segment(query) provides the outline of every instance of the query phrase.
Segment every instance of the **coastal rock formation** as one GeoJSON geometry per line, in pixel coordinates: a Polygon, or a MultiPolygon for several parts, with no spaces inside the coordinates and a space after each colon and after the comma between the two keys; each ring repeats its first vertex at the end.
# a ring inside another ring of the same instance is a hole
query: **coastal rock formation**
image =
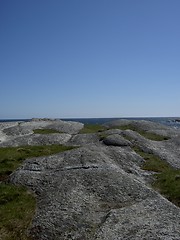
{"type": "Polygon", "coordinates": [[[26,186],[36,194],[37,202],[37,207],[35,216],[29,229],[29,233],[32,238],[38,240],[63,240],[67,239],[86,240],[137,240],[146,239],[176,240],[180,239],[180,209],[161,195],[150,186],[149,180],[152,176],[152,172],[144,171],[141,166],[146,161],[133,150],[133,146],[141,147],[144,151],[154,153],[177,169],[180,169],[180,131],[158,124],[146,121],[121,120],[105,124],[108,130],[102,132],[83,134],[78,132],[83,128],[83,124],[70,122],[44,120],[36,121],[38,120],[25,123],[16,123],[8,125],[5,124],[0,126],[1,147],[12,146],[20,146],[22,143],[30,145],[43,145],[55,143],[78,146],[77,148],[50,156],[27,159],[20,168],[15,171],[10,177],[10,181],[14,184],[18,184],[26,186]],[[129,125],[129,124],[140,131],[155,133],[163,132],[163,136],[167,137],[167,140],[157,142],[146,138],[137,131],[130,129],[120,130],[119,126],[129,125]],[[39,128],[49,128],[58,130],[62,132],[48,135],[34,134],[33,130],[39,128]]]}
{"type": "Polygon", "coordinates": [[[84,125],[82,123],[74,122],[67,122],[59,120],[51,120],[36,119],[28,122],[18,122],[10,124],[1,124],[0,133],[0,146],[11,146],[32,145],[42,145],[61,144],[65,144],[72,136],[72,134],[76,134],[77,133],[82,129],[84,125]],[[33,130],[37,130],[35,129],[47,129],[56,130],[60,132],[62,134],[34,134],[33,130]]]}
{"type": "Polygon", "coordinates": [[[111,135],[110,135],[104,138],[103,143],[109,146],[123,146],[121,147],[125,146],[129,146],[131,145],[130,141],[129,141],[125,139],[121,136],[118,134],[113,134],[111,135]]]}

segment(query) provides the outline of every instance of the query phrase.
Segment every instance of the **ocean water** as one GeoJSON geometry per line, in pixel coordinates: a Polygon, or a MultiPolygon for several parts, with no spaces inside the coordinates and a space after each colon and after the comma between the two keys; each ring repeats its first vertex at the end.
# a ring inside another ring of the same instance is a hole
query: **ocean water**
{"type": "Polygon", "coordinates": [[[145,120],[159,123],[164,125],[173,127],[174,128],[180,128],[180,122],[175,121],[178,120],[176,119],[180,120],[180,118],[166,117],[155,117],[149,118],[145,117],[147,118],[86,118],[68,119],[63,119],[61,120],[71,121],[75,121],[80,122],[86,124],[101,124],[115,120],[121,119],[134,120],[145,120]]]}
{"type": "MultiPolygon", "coordinates": [[[[75,121],[80,122],[86,124],[101,124],[115,120],[121,119],[136,120],[146,120],[159,123],[164,125],[173,127],[174,128],[180,128],[180,122],[176,121],[177,119],[180,120],[180,119],[178,116],[177,118],[173,117],[155,117],[149,118],[145,117],[147,118],[63,118],[60,120],[69,121],[75,121]]],[[[0,119],[0,122],[6,122],[23,121],[29,121],[32,119],[0,119]]]]}

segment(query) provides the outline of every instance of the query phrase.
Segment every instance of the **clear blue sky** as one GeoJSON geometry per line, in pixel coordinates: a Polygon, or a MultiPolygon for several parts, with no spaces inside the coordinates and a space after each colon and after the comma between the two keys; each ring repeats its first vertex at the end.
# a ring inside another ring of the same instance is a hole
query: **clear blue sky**
{"type": "Polygon", "coordinates": [[[75,117],[135,117],[180,116],[180,0],[0,0],[0,114],[0,118],[16,118],[49,117],[66,118],[75,117]]]}

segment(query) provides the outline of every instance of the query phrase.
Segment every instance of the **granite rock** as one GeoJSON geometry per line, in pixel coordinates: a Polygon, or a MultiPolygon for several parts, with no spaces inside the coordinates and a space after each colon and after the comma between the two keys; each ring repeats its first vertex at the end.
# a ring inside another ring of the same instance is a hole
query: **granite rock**
{"type": "MultiPolygon", "coordinates": [[[[129,130],[110,129],[104,132],[105,136],[104,140],[100,141],[99,133],[89,134],[79,134],[78,131],[84,126],[81,124],[68,122],[68,123],[46,120],[37,120],[26,123],[16,123],[8,125],[0,126],[0,132],[1,146],[20,146],[23,142],[30,145],[40,145],[56,143],[62,143],[68,145],[75,145],[80,147],[50,156],[27,159],[10,177],[10,182],[14,184],[26,186],[34,192],[37,200],[37,207],[35,216],[29,229],[30,236],[35,240],[63,240],[67,239],[86,240],[142,240],[156,239],[165,240],[180,240],[180,209],[162,196],[149,186],[149,178],[153,174],[141,169],[141,167],[145,160],[133,151],[132,145],[137,145],[145,150],[156,154],[176,168],[180,168],[180,133],[164,126],[154,123],[141,121],[137,122],[130,121],[128,124],[134,124],[140,129],[148,131],[163,131],[165,135],[172,137],[169,140],[160,142],[150,140],[145,138],[135,131],[129,130]],[[33,134],[34,128],[50,128],[62,131],[65,133],[47,135],[33,134]],[[132,142],[127,141],[124,137],[128,137],[132,142]]],[[[128,122],[124,120],[113,123],[108,123],[107,126],[118,126],[128,122]]]]}
{"type": "Polygon", "coordinates": [[[109,146],[128,146],[132,145],[131,142],[125,139],[121,135],[117,134],[112,134],[108,136],[103,139],[103,143],[109,146]]]}

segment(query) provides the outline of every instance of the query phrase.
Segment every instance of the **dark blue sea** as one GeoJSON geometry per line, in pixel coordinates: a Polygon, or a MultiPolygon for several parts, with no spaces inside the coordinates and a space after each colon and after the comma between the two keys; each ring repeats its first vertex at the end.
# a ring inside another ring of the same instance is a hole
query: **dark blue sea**
{"type": "MultiPolygon", "coordinates": [[[[174,128],[180,128],[180,119],[178,116],[177,118],[173,117],[153,117],[151,118],[147,117],[145,118],[63,118],[60,120],[69,121],[75,121],[80,122],[86,124],[102,124],[111,121],[120,119],[137,120],[146,120],[163,124],[163,125],[170,126],[174,128]]],[[[30,119],[0,119],[0,122],[9,122],[20,121],[24,121],[26,122],[32,120],[30,119]]]]}

